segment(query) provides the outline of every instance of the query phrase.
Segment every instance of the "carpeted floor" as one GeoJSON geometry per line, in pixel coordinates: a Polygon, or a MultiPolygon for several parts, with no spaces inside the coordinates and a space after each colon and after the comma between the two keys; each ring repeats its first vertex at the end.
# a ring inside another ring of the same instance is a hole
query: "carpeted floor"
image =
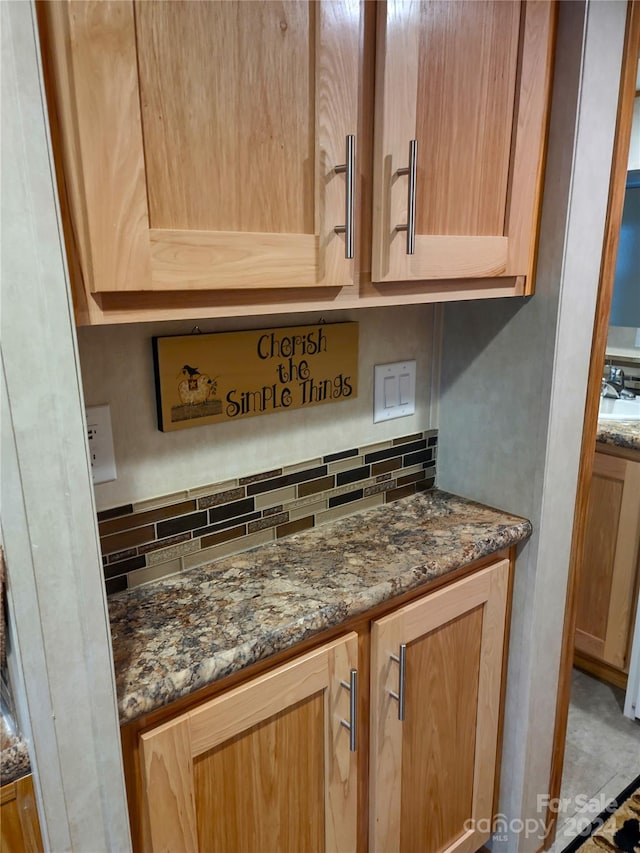
{"type": "Polygon", "coordinates": [[[566,847],[563,853],[640,853],[640,775],[599,815],[589,828],[583,832],[566,847]]]}

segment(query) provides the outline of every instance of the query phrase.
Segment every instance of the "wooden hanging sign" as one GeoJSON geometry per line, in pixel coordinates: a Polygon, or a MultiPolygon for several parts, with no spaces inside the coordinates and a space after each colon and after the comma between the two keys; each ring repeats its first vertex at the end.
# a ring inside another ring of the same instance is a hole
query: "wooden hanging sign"
{"type": "Polygon", "coordinates": [[[347,322],[238,332],[184,335],[153,338],[153,346],[159,430],[169,431],[330,403],[357,397],[358,351],[358,322],[347,322]]]}

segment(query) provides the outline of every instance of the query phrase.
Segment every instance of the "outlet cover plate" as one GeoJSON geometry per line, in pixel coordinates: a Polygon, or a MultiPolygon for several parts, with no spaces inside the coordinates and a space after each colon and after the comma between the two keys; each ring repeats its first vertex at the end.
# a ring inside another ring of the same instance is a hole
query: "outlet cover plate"
{"type": "Polygon", "coordinates": [[[389,420],[415,414],[416,363],[413,359],[399,362],[374,366],[374,423],[383,422],[389,420]]]}
{"type": "Polygon", "coordinates": [[[92,470],[93,484],[99,484],[117,479],[110,412],[110,406],[106,404],[86,408],[88,442],[92,470]]]}

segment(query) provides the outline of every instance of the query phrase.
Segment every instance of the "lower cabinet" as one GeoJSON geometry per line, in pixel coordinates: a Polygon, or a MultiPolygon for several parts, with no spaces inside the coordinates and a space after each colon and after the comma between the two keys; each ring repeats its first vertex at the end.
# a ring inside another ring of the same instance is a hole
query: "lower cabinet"
{"type": "Polygon", "coordinates": [[[576,663],[615,683],[624,684],[628,667],[638,580],[638,559],[640,547],[640,453],[631,451],[628,458],[596,451],[590,491],[583,557],[579,584],[575,639],[576,663]]]}
{"type": "Polygon", "coordinates": [[[42,853],[43,847],[33,785],[33,778],[30,774],[13,782],[7,783],[0,788],[0,850],[9,853],[42,853]]]}
{"type": "Polygon", "coordinates": [[[503,561],[407,606],[372,624],[371,703],[371,773],[370,850],[376,853],[430,853],[434,851],[477,851],[490,836],[495,780],[508,581],[508,561],[503,561]]]}
{"type": "Polygon", "coordinates": [[[476,851],[489,838],[497,758],[509,568],[509,560],[502,560],[373,621],[362,632],[345,635],[222,694],[139,736],[141,775],[141,816],[145,849],[157,851],[200,851],[204,853],[305,853],[309,851],[365,852],[367,811],[369,816],[368,848],[372,853],[456,851],[476,851]]]}
{"type": "Polygon", "coordinates": [[[318,851],[352,851],[356,849],[357,813],[357,764],[351,741],[351,671],[356,671],[358,638],[353,632],[222,695],[141,736],[144,799],[147,807],[150,848],[154,851],[207,851],[268,853],[318,851]]]}

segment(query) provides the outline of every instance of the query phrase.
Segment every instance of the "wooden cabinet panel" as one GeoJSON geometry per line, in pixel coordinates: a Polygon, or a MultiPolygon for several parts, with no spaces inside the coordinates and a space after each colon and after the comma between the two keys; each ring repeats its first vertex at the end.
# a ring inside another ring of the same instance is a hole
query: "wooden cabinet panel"
{"type": "Polygon", "coordinates": [[[0,790],[0,849],[9,853],[42,853],[43,849],[32,776],[29,775],[5,785],[0,790]]]}
{"type": "Polygon", "coordinates": [[[352,0],[212,0],[196,3],[173,0],[40,0],[37,6],[65,232],[78,322],[84,324],[401,304],[464,298],[485,298],[532,293],[551,73],[554,17],[551,0],[451,0],[381,0],[375,4],[352,0]],[[404,174],[411,139],[417,139],[416,251],[406,254],[407,178],[404,174]],[[340,169],[347,160],[347,137],[356,137],[353,179],[340,169]],[[345,257],[347,220],[353,220],[355,260],[345,257]],[[347,205],[347,186],[353,186],[354,207],[347,205]]]}
{"type": "Polygon", "coordinates": [[[192,708],[145,729],[144,721],[124,739],[134,847],[145,850],[231,851],[310,851],[438,853],[449,851],[473,853],[486,841],[493,811],[498,765],[510,560],[501,559],[398,608],[388,601],[385,615],[371,622],[365,613],[347,625],[355,631],[307,653],[292,656],[288,662],[237,685],[192,708]],[[344,724],[351,720],[349,674],[358,669],[356,752],[350,752],[350,734],[344,724]],[[405,720],[398,719],[399,667],[396,657],[402,644],[406,645],[405,720]]]}
{"type": "Polygon", "coordinates": [[[541,2],[456,2],[388,0],[378,6],[374,203],[373,281],[390,281],[471,277],[526,276],[531,286],[550,70],[553,16],[552,4],[541,2]],[[408,175],[399,172],[408,166],[410,139],[417,142],[415,206],[415,253],[408,254],[406,230],[397,230],[409,221],[408,175]]]}
{"type": "Polygon", "coordinates": [[[194,782],[198,820],[198,841],[200,850],[239,851],[320,851],[325,850],[323,810],[317,806],[324,801],[324,741],[323,732],[324,698],[321,692],[272,717],[266,722],[194,759],[194,782]],[[235,813],[242,816],[241,820],[229,821],[229,804],[235,813]]]}
{"type": "Polygon", "coordinates": [[[601,657],[604,652],[616,546],[624,481],[624,463],[617,459],[614,467],[622,469],[615,478],[611,476],[612,472],[594,471],[591,485],[587,521],[588,546],[585,550],[582,581],[580,585],[578,599],[577,630],[581,636],[579,645],[584,651],[601,657]]]}
{"type": "Polygon", "coordinates": [[[44,3],[40,12],[44,30],[56,46],[50,57],[63,143],[65,176],[72,174],[67,194],[72,218],[82,232],[77,240],[84,287],[92,294],[150,291],[234,290],[351,285],[354,261],[345,258],[345,235],[334,230],[345,225],[347,176],[334,170],[345,163],[347,136],[357,134],[360,0],[288,3],[253,0],[209,0],[205,3],[151,2],[144,0],[67,0],[44,3]]]}
{"type": "Polygon", "coordinates": [[[488,838],[492,807],[498,736],[498,725],[509,564],[505,560],[372,623],[370,786],[370,850],[379,851],[476,851],[488,838]],[[405,697],[405,720],[399,720],[399,703],[393,694],[399,695],[400,665],[392,656],[400,657],[399,648],[406,644],[405,697]]]}
{"type": "Polygon", "coordinates": [[[624,671],[628,670],[628,656],[638,571],[638,557],[640,546],[640,462],[604,453],[596,452],[589,497],[585,544],[578,596],[575,643],[576,650],[624,671]]]}
{"type": "Polygon", "coordinates": [[[357,668],[357,635],[349,634],[224,694],[141,736],[144,802],[149,850],[254,851],[339,851],[356,850],[357,790],[356,753],[349,750],[349,733],[341,721],[350,719],[349,691],[340,682],[349,682],[350,671],[357,668]]]}
{"type": "Polygon", "coordinates": [[[278,2],[206,3],[144,2],[135,4],[136,35],[151,228],[161,229],[312,234],[314,229],[314,46],[316,34],[315,8],[312,4],[278,2]]]}
{"type": "Polygon", "coordinates": [[[489,3],[472,0],[444,4],[436,1],[419,3],[417,26],[418,38],[418,85],[428,82],[429,89],[416,98],[416,137],[419,141],[418,160],[419,183],[424,189],[417,198],[417,233],[436,235],[501,235],[504,225],[516,75],[518,39],[521,9],[518,3],[489,3]],[[478,163],[486,164],[486,169],[478,169],[478,163]]]}
{"type": "Polygon", "coordinates": [[[96,2],[92,0],[70,0],[66,2],[48,2],[40,4],[39,9],[51,48],[45,54],[55,83],[57,116],[60,126],[65,179],[64,205],[70,212],[70,227],[83,287],[89,292],[110,289],[121,290],[135,282],[141,290],[148,287],[151,275],[144,156],[138,92],[133,4],[129,2],[96,2]]]}
{"type": "Polygon", "coordinates": [[[482,630],[482,608],[478,607],[454,620],[444,627],[410,644],[407,657],[406,690],[407,709],[403,732],[403,754],[401,804],[401,851],[440,850],[448,847],[456,840],[465,821],[472,812],[475,745],[479,679],[480,645],[478,641],[482,630]],[[424,808],[423,792],[428,792],[429,810],[424,808]],[[421,710],[428,707],[430,712],[426,721],[421,710]],[[446,681],[442,680],[442,672],[447,672],[446,681]]]}

